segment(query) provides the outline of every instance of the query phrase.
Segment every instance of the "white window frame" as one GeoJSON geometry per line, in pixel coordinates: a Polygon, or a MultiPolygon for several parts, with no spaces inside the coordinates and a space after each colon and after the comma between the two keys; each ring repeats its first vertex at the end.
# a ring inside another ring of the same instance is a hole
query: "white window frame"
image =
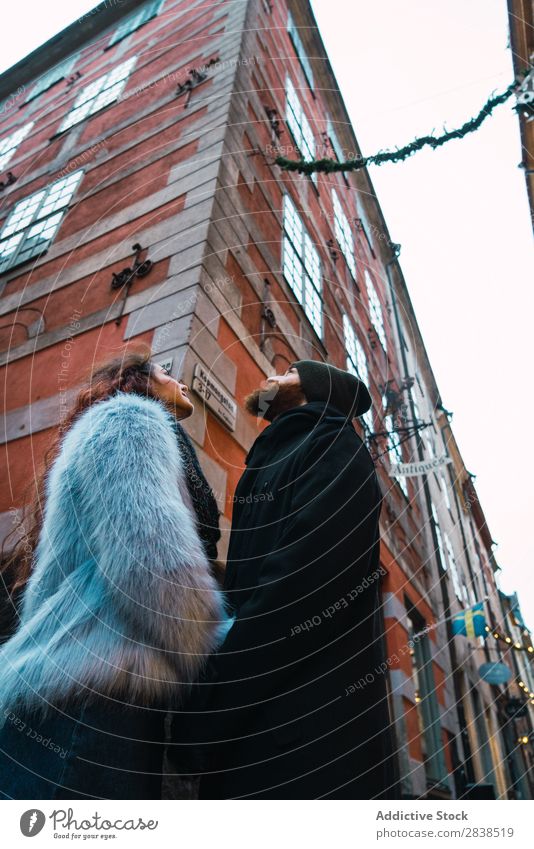
{"type": "Polygon", "coordinates": [[[327,135],[330,140],[332,146],[336,157],[339,162],[345,161],[344,160],[343,150],[340,144],[339,139],[333,125],[332,121],[329,116],[327,120],[327,135]]]}
{"type": "Polygon", "coordinates": [[[361,227],[368,244],[370,250],[373,256],[375,256],[375,253],[372,238],[372,231],[363,205],[359,199],[358,199],[357,203],[358,215],[361,223],[361,227]]]}
{"type": "MultiPolygon", "coordinates": [[[[346,361],[346,369],[360,379],[370,391],[368,365],[364,348],[360,341],[348,316],[344,312],[343,317],[343,325],[345,346],[347,354],[346,361]]],[[[363,419],[364,425],[370,434],[374,430],[373,411],[372,407],[358,418],[363,419]]]]}
{"type": "Polygon", "coordinates": [[[306,53],[297,27],[290,11],[288,11],[287,30],[308,83],[312,91],[314,87],[314,78],[313,73],[309,59],[306,53]]]}
{"type": "Polygon", "coordinates": [[[348,219],[343,210],[335,188],[332,188],[332,196],[334,223],[334,230],[336,238],[344,256],[352,276],[356,281],[356,267],[353,236],[348,219]]]}
{"type": "Polygon", "coordinates": [[[282,245],[283,251],[282,266],[284,277],[300,303],[317,335],[322,338],[323,330],[322,271],[320,257],[291,197],[286,192],[283,203],[283,236],[282,245]]]}
{"type": "Polygon", "coordinates": [[[383,311],[374,283],[368,270],[364,268],[364,272],[369,303],[369,317],[378,337],[384,351],[387,352],[387,339],[386,335],[383,311]]]}
{"type": "Polygon", "coordinates": [[[68,76],[71,72],[77,59],[77,54],[67,58],[37,79],[30,91],[25,101],[27,103],[46,91],[58,82],[68,76]]]}
{"type": "MultiPolygon", "coordinates": [[[[384,427],[387,434],[387,444],[388,458],[391,465],[401,464],[404,460],[399,442],[395,440],[394,420],[392,414],[384,415],[384,427]]],[[[403,475],[395,475],[395,479],[399,484],[405,496],[409,497],[406,477],[403,475]]],[[[388,398],[383,394],[382,399],[383,408],[387,409],[388,398]]]]}
{"type": "Polygon", "coordinates": [[[452,510],[450,497],[448,490],[448,485],[445,474],[441,470],[440,475],[442,487],[444,494],[445,502],[448,509],[450,511],[452,510]]]}
{"type": "Polygon", "coordinates": [[[463,604],[464,600],[462,590],[459,573],[453,548],[448,534],[444,532],[443,536],[447,551],[451,574],[455,593],[459,601],[463,604]]]}
{"type": "MultiPolygon", "coordinates": [[[[286,79],[286,122],[304,161],[310,161],[315,159],[315,141],[312,129],[291,78],[287,74],[286,79]]],[[[317,173],[310,174],[314,183],[317,184],[317,173]]]]}
{"type": "Polygon", "coordinates": [[[158,15],[164,0],[153,0],[131,14],[120,23],[113,33],[107,46],[109,48],[116,44],[124,38],[158,15]]]}
{"type": "Polygon", "coordinates": [[[0,171],[4,170],[4,169],[11,160],[19,146],[34,126],[34,122],[30,121],[12,132],[12,133],[0,140],[0,171]]]}
{"type": "Polygon", "coordinates": [[[437,514],[434,503],[432,501],[431,506],[432,517],[436,534],[442,569],[447,572],[448,565],[443,542],[443,538],[437,514]]]}
{"type": "Polygon", "coordinates": [[[121,94],[136,63],[137,57],[133,56],[111,69],[108,73],[97,78],[82,89],[74,101],[71,108],[64,118],[58,130],[59,133],[64,132],[87,117],[99,111],[117,100],[121,94]]]}
{"type": "Polygon", "coordinates": [[[58,230],[67,208],[82,178],[84,170],[80,169],[25,198],[16,203],[0,231],[0,274],[46,252],[58,230]]]}

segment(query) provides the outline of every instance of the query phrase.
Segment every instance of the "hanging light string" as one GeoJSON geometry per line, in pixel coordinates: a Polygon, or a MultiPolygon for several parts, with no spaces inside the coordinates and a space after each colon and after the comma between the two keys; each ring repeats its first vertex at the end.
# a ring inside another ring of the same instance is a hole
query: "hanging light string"
{"type": "Polygon", "coordinates": [[[526,646],[514,641],[510,636],[500,633],[497,629],[493,629],[486,625],[485,630],[493,635],[494,639],[505,643],[508,648],[512,648],[517,651],[525,651],[529,654],[534,654],[534,646],[531,644],[526,646]]]}
{"type": "Polygon", "coordinates": [[[386,162],[396,163],[404,160],[425,147],[437,148],[454,139],[459,139],[470,133],[476,131],[497,106],[507,101],[521,83],[523,77],[529,73],[528,69],[519,74],[520,79],[516,79],[500,94],[490,97],[476,116],[465,123],[458,129],[448,131],[437,137],[429,135],[418,138],[401,148],[393,151],[385,151],[366,157],[359,156],[342,162],[329,158],[324,158],[317,160],[293,160],[280,156],[273,161],[284,170],[289,171],[295,171],[309,175],[315,172],[330,173],[341,171],[355,171],[363,168],[370,164],[380,165],[386,162]]]}

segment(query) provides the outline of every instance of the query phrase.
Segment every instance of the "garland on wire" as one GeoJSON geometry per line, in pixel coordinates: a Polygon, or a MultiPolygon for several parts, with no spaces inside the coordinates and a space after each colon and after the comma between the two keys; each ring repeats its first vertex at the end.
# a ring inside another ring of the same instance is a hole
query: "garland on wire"
{"type": "Polygon", "coordinates": [[[427,146],[436,149],[451,140],[462,138],[469,133],[476,131],[497,106],[505,102],[517,88],[518,83],[515,79],[502,93],[489,98],[476,117],[471,119],[455,130],[449,131],[438,137],[430,135],[419,138],[399,149],[377,153],[368,157],[360,157],[341,162],[328,158],[307,161],[303,159],[293,160],[280,156],[275,159],[275,164],[279,165],[283,170],[309,174],[316,172],[330,173],[340,171],[353,171],[361,169],[370,164],[380,165],[386,162],[397,162],[405,159],[427,146]]]}

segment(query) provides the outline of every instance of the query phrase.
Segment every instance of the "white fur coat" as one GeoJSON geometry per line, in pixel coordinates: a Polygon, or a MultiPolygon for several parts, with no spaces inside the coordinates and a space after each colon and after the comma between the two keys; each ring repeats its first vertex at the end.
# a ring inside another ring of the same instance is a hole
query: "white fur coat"
{"type": "Polygon", "coordinates": [[[0,726],[6,710],[17,702],[21,707],[40,707],[46,715],[47,705],[66,703],[92,692],[138,704],[178,704],[189,681],[196,679],[208,654],[217,646],[225,617],[222,596],[211,573],[195,525],[195,520],[186,501],[186,482],[171,417],[160,402],[132,394],[121,393],[86,410],[67,432],[47,478],[44,522],[34,558],[34,570],[24,592],[19,629],[0,649],[0,726]]]}

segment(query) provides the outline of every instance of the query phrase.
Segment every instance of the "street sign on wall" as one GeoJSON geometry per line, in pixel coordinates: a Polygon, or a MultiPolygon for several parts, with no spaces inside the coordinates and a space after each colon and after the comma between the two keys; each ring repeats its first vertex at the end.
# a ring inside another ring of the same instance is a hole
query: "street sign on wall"
{"type": "Polygon", "coordinates": [[[233,399],[226,391],[223,387],[203,365],[196,363],[194,369],[192,385],[192,389],[198,394],[205,404],[230,430],[235,430],[237,412],[237,408],[233,399]]]}

